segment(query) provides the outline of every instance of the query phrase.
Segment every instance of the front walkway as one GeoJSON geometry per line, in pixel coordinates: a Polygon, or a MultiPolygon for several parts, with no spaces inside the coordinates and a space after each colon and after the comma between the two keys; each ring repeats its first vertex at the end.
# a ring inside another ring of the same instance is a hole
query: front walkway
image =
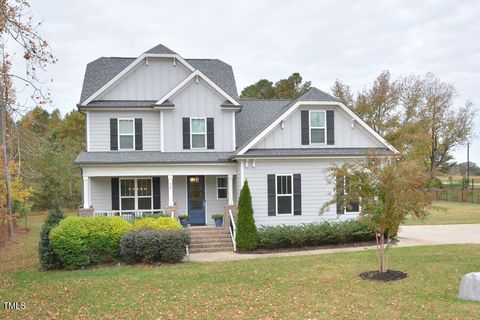
{"type": "MultiPolygon", "coordinates": [[[[455,225],[433,225],[411,226],[402,226],[399,233],[397,246],[401,247],[410,246],[432,245],[453,244],[462,244],[469,243],[480,244],[480,224],[459,224],[455,225]]],[[[192,262],[215,262],[243,260],[261,258],[299,256],[310,255],[367,250],[376,249],[372,246],[370,247],[354,247],[331,249],[324,249],[304,251],[289,252],[262,254],[237,254],[233,252],[223,252],[201,253],[191,254],[186,260],[192,262]]]]}

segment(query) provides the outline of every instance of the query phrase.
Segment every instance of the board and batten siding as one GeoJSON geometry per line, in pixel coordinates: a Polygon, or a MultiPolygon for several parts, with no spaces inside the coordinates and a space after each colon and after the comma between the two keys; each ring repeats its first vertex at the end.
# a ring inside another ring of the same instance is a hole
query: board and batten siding
{"type": "Polygon", "coordinates": [[[245,177],[248,181],[252,197],[252,201],[254,212],[254,218],[257,226],[266,225],[297,224],[319,222],[327,220],[343,220],[355,217],[358,215],[336,215],[336,205],[331,206],[324,214],[320,215],[320,209],[324,203],[330,200],[334,194],[333,190],[334,184],[330,183],[326,171],[333,164],[331,160],[308,159],[296,160],[264,160],[256,159],[254,168],[250,163],[249,168],[245,168],[245,177]],[[301,215],[286,215],[268,216],[267,174],[301,174],[301,196],[302,210],[301,215]]]}
{"type": "Polygon", "coordinates": [[[144,60],[140,63],[126,76],[115,85],[99,97],[98,100],[158,100],[169,91],[189,75],[190,71],[181,63],[177,62],[174,67],[173,58],[148,58],[148,66],[144,60]]]}
{"type": "Polygon", "coordinates": [[[367,147],[384,147],[381,143],[356,122],[352,129],[352,120],[339,106],[300,106],[293,114],[284,120],[284,128],[282,129],[281,124],[277,125],[271,132],[256,144],[253,148],[260,149],[293,148],[345,148],[352,147],[356,148],[367,147]],[[302,145],[301,136],[301,110],[334,110],[334,129],[335,143],[332,145],[320,145],[316,144],[312,145],[302,145]]]}
{"type": "Polygon", "coordinates": [[[182,117],[214,117],[214,149],[207,149],[203,151],[209,152],[213,151],[222,152],[234,151],[235,147],[233,142],[234,128],[233,129],[235,111],[231,110],[221,110],[221,104],[227,100],[207,84],[203,79],[199,78],[197,84],[195,80],[190,81],[186,86],[170,99],[175,105],[174,110],[163,112],[164,133],[165,131],[164,148],[164,152],[198,152],[203,150],[194,149],[183,149],[182,117]]]}
{"type": "Polygon", "coordinates": [[[160,151],[160,116],[158,111],[89,111],[89,115],[87,119],[89,120],[89,151],[110,151],[110,118],[142,118],[143,134],[143,150],[148,151],[160,151]]]}
{"type": "Polygon", "coordinates": [[[90,179],[91,193],[91,206],[96,210],[102,211],[105,210],[112,210],[111,189],[111,177],[95,177],[90,179]]]}

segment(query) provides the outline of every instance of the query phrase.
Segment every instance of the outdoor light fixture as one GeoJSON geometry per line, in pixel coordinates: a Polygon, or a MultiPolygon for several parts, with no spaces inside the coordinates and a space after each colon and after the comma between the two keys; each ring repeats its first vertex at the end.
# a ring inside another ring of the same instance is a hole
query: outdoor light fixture
{"type": "Polygon", "coordinates": [[[199,177],[191,177],[189,178],[190,182],[191,183],[199,183],[199,177]]]}

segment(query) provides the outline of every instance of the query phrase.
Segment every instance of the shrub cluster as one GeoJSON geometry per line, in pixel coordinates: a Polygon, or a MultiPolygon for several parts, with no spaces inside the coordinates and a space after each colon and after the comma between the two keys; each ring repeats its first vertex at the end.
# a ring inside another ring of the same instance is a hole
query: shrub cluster
{"type": "Polygon", "coordinates": [[[349,243],[374,240],[375,236],[364,221],[351,219],[343,222],[327,222],[296,225],[264,226],[258,229],[258,248],[271,249],[287,248],[309,246],[349,243]]]}
{"type": "Polygon", "coordinates": [[[133,224],[134,229],[151,229],[160,231],[175,230],[181,230],[182,228],[181,224],[175,219],[170,217],[160,217],[156,218],[150,217],[146,217],[148,218],[143,218],[135,220],[133,224]]]}
{"type": "Polygon", "coordinates": [[[70,217],[63,220],[54,228],[50,232],[49,238],[55,252],[58,256],[65,267],[69,269],[77,269],[92,264],[108,262],[119,258],[119,243],[122,236],[127,232],[133,228],[132,224],[120,217],[100,217],[90,218],[70,217]]]}
{"type": "Polygon", "coordinates": [[[63,266],[62,262],[58,256],[55,252],[51,243],[50,242],[49,236],[51,229],[58,225],[60,221],[66,217],[60,209],[57,209],[50,212],[42,227],[40,235],[39,247],[38,250],[39,254],[39,258],[42,270],[49,270],[62,268],[63,266]]]}
{"type": "Polygon", "coordinates": [[[138,262],[151,263],[163,262],[170,263],[180,262],[186,254],[186,246],[190,244],[190,236],[185,230],[177,230],[161,231],[150,229],[138,229],[127,233],[123,236],[120,242],[120,247],[121,257],[123,261],[129,264],[133,264],[138,262]]]}

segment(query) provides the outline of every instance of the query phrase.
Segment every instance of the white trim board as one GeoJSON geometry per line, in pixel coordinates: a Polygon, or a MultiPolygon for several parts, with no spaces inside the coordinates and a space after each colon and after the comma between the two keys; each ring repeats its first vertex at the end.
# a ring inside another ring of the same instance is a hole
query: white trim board
{"type": "Polygon", "coordinates": [[[199,70],[197,69],[177,85],[168,92],[159,100],[154,105],[160,105],[168,99],[178,92],[196,77],[200,77],[209,85],[226,99],[234,105],[238,106],[240,104],[212,81],[199,70]]]}
{"type": "Polygon", "coordinates": [[[94,93],[89,97],[83,101],[82,101],[81,105],[86,105],[102,94],[108,89],[114,86],[118,82],[131,72],[135,67],[145,59],[150,58],[172,58],[178,60],[183,64],[192,72],[196,69],[187,62],[177,54],[159,54],[143,53],[114,77],[94,93]]]}
{"type": "Polygon", "coordinates": [[[382,137],[369,126],[360,118],[352,111],[341,102],[331,101],[299,101],[294,104],[286,111],[272,123],[269,125],[261,132],[246,144],[236,155],[242,155],[251,148],[255,145],[278,125],[278,124],[289,116],[301,106],[329,106],[334,105],[338,106],[350,116],[370,133],[374,137],[377,139],[390,150],[395,153],[399,153],[400,152],[391,145],[382,137]]]}

